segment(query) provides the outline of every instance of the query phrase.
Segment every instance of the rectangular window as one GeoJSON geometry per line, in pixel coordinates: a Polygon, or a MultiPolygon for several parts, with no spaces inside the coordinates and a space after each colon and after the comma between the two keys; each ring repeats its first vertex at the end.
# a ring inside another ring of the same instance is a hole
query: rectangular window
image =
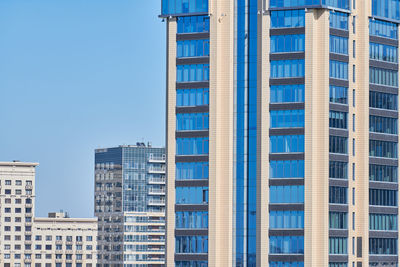
{"type": "Polygon", "coordinates": [[[356,99],[355,96],[356,98],[355,90],[354,88],[353,91],[353,107],[355,107],[356,103],[356,99]]]}
{"type": "Polygon", "coordinates": [[[207,229],[208,227],[208,212],[204,211],[180,211],[176,212],[176,227],[177,229],[181,228],[186,229],[207,229]]]}
{"type": "Polygon", "coordinates": [[[273,103],[303,103],[304,101],[304,85],[274,85],[270,87],[270,102],[273,103]]]}
{"type": "Polygon", "coordinates": [[[209,146],[209,141],[207,136],[207,138],[203,137],[198,137],[200,138],[178,138],[176,139],[177,155],[204,155],[208,154],[209,146]]]}
{"type": "Polygon", "coordinates": [[[305,11],[306,10],[303,9],[299,10],[289,10],[275,11],[271,11],[271,28],[287,28],[304,27],[305,25],[305,11]]]}
{"type": "Polygon", "coordinates": [[[370,164],[369,167],[369,180],[371,181],[386,182],[395,182],[395,184],[398,180],[398,167],[396,166],[378,165],[370,164]]]}
{"type": "Polygon", "coordinates": [[[332,229],[347,229],[348,226],[347,221],[347,212],[329,212],[329,228],[332,229]]]}
{"type": "Polygon", "coordinates": [[[348,152],[347,147],[347,143],[348,141],[346,137],[336,136],[329,136],[329,151],[330,153],[347,154],[348,152]]]}
{"type": "Polygon", "coordinates": [[[329,17],[330,23],[330,27],[333,28],[345,30],[348,30],[348,19],[349,15],[345,13],[334,11],[336,12],[332,12],[331,10],[329,17]]]}
{"type": "Polygon", "coordinates": [[[270,186],[270,202],[275,204],[282,203],[304,203],[304,186],[270,186]]]}
{"type": "Polygon", "coordinates": [[[370,83],[375,84],[387,86],[396,87],[398,86],[398,71],[374,67],[370,67],[370,83]]]}
{"type": "Polygon", "coordinates": [[[197,89],[178,89],[177,91],[177,95],[176,104],[178,107],[189,106],[193,107],[196,106],[202,106],[209,105],[209,88],[201,88],[197,89]]]}
{"type": "Polygon", "coordinates": [[[274,35],[270,37],[271,47],[271,53],[277,53],[296,52],[304,52],[305,42],[305,35],[303,34],[299,34],[297,35],[274,35]]]}
{"type": "Polygon", "coordinates": [[[370,140],[369,143],[369,155],[372,157],[394,158],[397,158],[397,143],[395,142],[384,141],[374,140],[370,140]]]}
{"type": "Polygon", "coordinates": [[[370,31],[370,35],[375,36],[393,39],[398,39],[398,31],[397,24],[385,21],[374,19],[370,19],[370,28],[369,26],[370,31]]]}
{"type": "Polygon", "coordinates": [[[347,179],[348,177],[348,163],[346,162],[330,161],[329,164],[329,178],[342,179],[347,179]]]}
{"type": "Polygon", "coordinates": [[[352,188],[352,204],[355,205],[355,188],[352,188]]]}
{"type": "Polygon", "coordinates": [[[175,252],[178,253],[196,254],[197,253],[208,253],[208,236],[176,236],[175,239],[176,243],[175,248],[175,252]]]}
{"type": "Polygon", "coordinates": [[[352,152],[354,153],[352,153],[354,157],[355,155],[355,142],[356,142],[354,138],[353,138],[352,142],[353,140],[352,145],[352,152]]]}
{"type": "Polygon", "coordinates": [[[353,58],[356,58],[356,42],[357,41],[353,40],[353,58]]]}
{"type": "Polygon", "coordinates": [[[335,254],[346,255],[347,253],[347,238],[339,237],[330,237],[329,240],[329,254],[335,254]]]}
{"type": "Polygon", "coordinates": [[[372,43],[371,41],[370,46],[370,50],[369,55],[370,53],[370,59],[388,62],[395,63],[399,62],[398,61],[398,48],[393,46],[382,44],[376,43],[372,43]]]}
{"type": "Polygon", "coordinates": [[[369,106],[372,108],[384,109],[393,110],[398,110],[398,95],[396,94],[382,93],[383,92],[370,91],[369,96],[369,106]]]}
{"type": "Polygon", "coordinates": [[[353,34],[356,34],[356,18],[358,17],[354,16],[353,17],[353,24],[352,22],[353,26],[352,24],[353,28],[353,34]]]}
{"type": "Polygon", "coordinates": [[[336,8],[349,10],[350,8],[350,0],[322,0],[322,4],[324,5],[326,4],[327,6],[336,8]]]}
{"type": "Polygon", "coordinates": [[[270,161],[270,178],[304,178],[304,160],[287,160],[285,161],[270,161]]]}
{"type": "Polygon", "coordinates": [[[334,53],[339,54],[348,55],[348,38],[334,35],[330,35],[330,53],[334,53]]]}
{"type": "Polygon", "coordinates": [[[329,87],[330,101],[331,103],[348,104],[348,88],[346,87],[336,86],[330,85],[329,87]]]}
{"type": "Polygon", "coordinates": [[[207,13],[208,11],[208,0],[163,0],[162,3],[162,14],[165,15],[188,14],[193,13],[207,13]]]}
{"type": "Polygon", "coordinates": [[[393,190],[379,189],[370,189],[369,192],[369,203],[370,205],[381,206],[392,206],[397,207],[397,191],[393,190]]]}
{"type": "Polygon", "coordinates": [[[352,230],[355,230],[355,212],[353,212],[352,215],[352,230]]]}
{"type": "Polygon", "coordinates": [[[209,64],[193,64],[189,65],[178,65],[177,68],[177,82],[195,82],[208,81],[209,79],[209,64]]]}
{"type": "Polygon", "coordinates": [[[336,204],[347,204],[347,188],[345,187],[330,186],[329,189],[329,203],[336,204]]]}
{"type": "Polygon", "coordinates": [[[329,111],[329,126],[330,128],[334,128],[347,129],[347,113],[345,112],[333,111],[329,111]]]}
{"type": "Polygon", "coordinates": [[[203,39],[201,40],[191,40],[177,41],[177,58],[196,57],[202,57],[209,56],[209,40],[207,39],[203,39]]]}
{"type": "Polygon", "coordinates": [[[208,187],[177,187],[176,190],[176,204],[204,204],[208,203],[208,187]]]}
{"type": "Polygon", "coordinates": [[[269,221],[271,230],[272,229],[303,229],[304,227],[304,211],[270,211],[270,219],[269,221]]]}
{"type": "MultiPolygon", "coordinates": [[[[321,5],[320,0],[309,0],[305,1],[303,0],[297,1],[283,0],[285,1],[279,0],[271,0],[269,1],[271,9],[272,8],[289,7],[301,7],[309,5],[321,5]]],[[[326,1],[330,2],[333,0],[328,0],[326,1]]],[[[337,3],[337,1],[334,2],[337,3]]],[[[347,1],[349,0],[344,0],[347,1]]]]}
{"type": "Polygon", "coordinates": [[[400,20],[400,2],[397,0],[372,0],[372,15],[389,19],[398,20],[400,20]]]}
{"type": "Polygon", "coordinates": [[[370,115],[369,118],[369,123],[370,127],[369,131],[372,132],[382,133],[391,134],[397,134],[398,132],[398,119],[396,118],[383,117],[370,115]]]}
{"type": "Polygon", "coordinates": [[[353,132],[355,132],[355,127],[356,129],[355,124],[355,114],[353,114],[353,132]]]}
{"type": "Polygon", "coordinates": [[[304,110],[274,110],[270,111],[270,118],[271,128],[283,128],[300,127],[304,127],[304,110]]]}
{"type": "Polygon", "coordinates": [[[357,82],[356,81],[356,67],[353,63],[353,83],[357,82]]]}
{"type": "Polygon", "coordinates": [[[304,59],[295,59],[293,60],[273,60],[270,62],[271,70],[270,77],[273,78],[285,78],[300,77],[304,77],[304,70],[305,66],[304,63],[304,59]]]}
{"type": "Polygon", "coordinates": [[[369,229],[371,230],[384,231],[397,231],[398,227],[398,220],[397,215],[387,214],[369,214],[369,229]]]}
{"type": "Polygon", "coordinates": [[[295,153],[304,152],[304,135],[282,135],[278,136],[270,136],[270,153],[295,153]]]}
{"type": "Polygon", "coordinates": [[[177,131],[191,131],[208,130],[209,128],[209,114],[207,113],[179,113],[175,116],[177,116],[177,121],[176,123],[177,131]]]}
{"type": "Polygon", "coordinates": [[[180,17],[177,17],[177,32],[178,34],[185,33],[198,33],[209,32],[210,26],[210,20],[209,16],[184,16],[180,17]]]}
{"type": "Polygon", "coordinates": [[[303,254],[304,252],[304,236],[270,236],[270,253],[273,254],[303,254]]]}
{"type": "Polygon", "coordinates": [[[398,244],[397,238],[369,238],[369,254],[374,255],[397,255],[397,242],[398,244]]]}
{"type": "Polygon", "coordinates": [[[346,62],[338,61],[334,60],[330,60],[330,78],[340,79],[344,80],[348,80],[348,63],[346,62]]]}
{"type": "Polygon", "coordinates": [[[177,163],[176,164],[176,180],[189,180],[204,179],[208,179],[209,175],[209,163],[207,162],[191,162],[183,163],[179,162],[177,163]]]}

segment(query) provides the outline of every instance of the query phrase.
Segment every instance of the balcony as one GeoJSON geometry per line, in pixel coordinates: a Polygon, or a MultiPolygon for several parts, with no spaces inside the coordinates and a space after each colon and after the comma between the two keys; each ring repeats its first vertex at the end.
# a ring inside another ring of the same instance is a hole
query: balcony
{"type": "Polygon", "coordinates": [[[148,201],[148,205],[151,206],[165,206],[165,200],[157,200],[149,199],[148,201]]]}
{"type": "Polygon", "coordinates": [[[149,178],[148,183],[149,184],[165,184],[166,180],[165,178],[149,178]]]}
{"type": "Polygon", "coordinates": [[[165,171],[165,167],[149,167],[148,169],[148,173],[159,174],[165,174],[166,170],[165,171]]]}
{"type": "Polygon", "coordinates": [[[153,163],[165,163],[166,161],[166,156],[164,155],[160,157],[155,156],[151,155],[150,155],[148,159],[148,162],[153,163]]]}
{"type": "Polygon", "coordinates": [[[165,195],[165,189],[157,189],[151,188],[148,190],[148,194],[151,195],[165,195]]]}

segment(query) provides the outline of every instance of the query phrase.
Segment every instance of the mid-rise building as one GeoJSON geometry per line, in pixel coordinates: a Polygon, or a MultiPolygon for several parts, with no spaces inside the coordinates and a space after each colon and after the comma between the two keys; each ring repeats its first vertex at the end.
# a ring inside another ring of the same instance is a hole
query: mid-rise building
{"type": "Polygon", "coordinates": [[[48,218],[38,218],[34,217],[35,203],[35,169],[38,163],[16,162],[0,162],[0,266],[11,267],[95,267],[97,262],[97,218],[68,218],[62,213],[50,213],[48,218]]]}
{"type": "Polygon", "coordinates": [[[398,266],[399,226],[398,211],[398,105],[400,0],[162,0],[161,16],[166,23],[167,35],[167,196],[166,266],[182,267],[215,266],[328,267],[398,266]]]}
{"type": "Polygon", "coordinates": [[[164,266],[165,262],[165,170],[165,149],[153,147],[149,144],[139,143],[133,146],[122,146],[110,148],[96,149],[95,154],[95,213],[99,221],[99,267],[120,267],[164,266]]]}

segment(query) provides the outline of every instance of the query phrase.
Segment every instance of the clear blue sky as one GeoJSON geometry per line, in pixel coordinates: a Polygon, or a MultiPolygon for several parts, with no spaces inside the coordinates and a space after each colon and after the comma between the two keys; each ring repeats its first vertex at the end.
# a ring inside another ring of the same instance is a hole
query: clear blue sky
{"type": "Polygon", "coordinates": [[[93,174],[94,148],[114,146],[121,144],[133,144],[137,141],[152,141],[153,145],[164,146],[165,112],[165,24],[157,17],[160,12],[160,0],[0,0],[0,161],[16,160],[39,162],[36,179],[36,215],[45,216],[48,211],[66,210],[73,216],[86,217],[93,216],[93,174]]]}

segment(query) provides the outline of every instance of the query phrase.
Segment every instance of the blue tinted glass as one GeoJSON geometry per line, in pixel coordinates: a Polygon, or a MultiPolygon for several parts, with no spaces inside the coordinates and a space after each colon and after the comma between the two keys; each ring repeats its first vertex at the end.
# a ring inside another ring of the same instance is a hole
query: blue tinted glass
{"type": "Polygon", "coordinates": [[[330,12],[330,27],[344,30],[348,30],[348,24],[349,16],[347,13],[335,12],[330,12]]]}
{"type": "Polygon", "coordinates": [[[329,254],[347,254],[347,238],[341,237],[330,237],[329,240],[329,254]]]}
{"type": "Polygon", "coordinates": [[[271,53],[296,52],[300,52],[304,51],[305,41],[305,37],[304,33],[299,35],[275,35],[271,36],[271,53]]]}
{"type": "Polygon", "coordinates": [[[304,203],[304,186],[270,186],[270,202],[273,203],[304,203]]]}
{"type": "Polygon", "coordinates": [[[380,165],[370,164],[369,169],[369,179],[372,181],[393,182],[397,182],[398,178],[398,167],[396,166],[380,165]]]}
{"type": "Polygon", "coordinates": [[[270,161],[270,178],[303,178],[304,176],[304,161],[302,160],[289,160],[287,161],[270,161]]]}
{"type": "Polygon", "coordinates": [[[176,190],[176,204],[204,204],[208,203],[208,187],[177,187],[176,190]]]}
{"type": "MultiPolygon", "coordinates": [[[[350,8],[350,0],[322,0],[322,4],[328,6],[342,9],[346,9],[349,10],[350,8]]],[[[356,0],[352,0],[354,1],[356,0]]]]}
{"type": "Polygon", "coordinates": [[[194,0],[162,0],[162,15],[188,14],[193,13],[204,13],[208,12],[208,0],[194,0]]]}
{"type": "Polygon", "coordinates": [[[208,236],[176,236],[175,241],[176,239],[175,252],[178,253],[188,253],[192,254],[201,253],[208,253],[208,236]]]}
{"type": "Polygon", "coordinates": [[[198,57],[209,56],[209,42],[208,38],[203,40],[193,40],[177,41],[177,58],[194,57],[198,57]]]}
{"type": "Polygon", "coordinates": [[[396,87],[398,86],[398,71],[374,67],[370,67],[369,72],[370,79],[370,83],[383,85],[387,86],[396,87]]]}
{"type": "Polygon", "coordinates": [[[370,43],[370,59],[383,61],[397,63],[398,61],[398,48],[393,46],[382,44],[374,43],[370,43]]]}
{"type": "Polygon", "coordinates": [[[273,229],[299,229],[304,228],[304,211],[270,211],[270,228],[273,229]]]}
{"type": "Polygon", "coordinates": [[[394,158],[398,159],[397,158],[397,142],[393,142],[376,140],[370,140],[369,143],[369,155],[372,157],[394,158]]]}
{"type": "Polygon", "coordinates": [[[289,0],[270,0],[270,8],[289,7],[299,7],[310,6],[321,5],[321,0],[295,0],[297,1],[289,0]]]}
{"type": "Polygon", "coordinates": [[[304,135],[282,135],[278,136],[270,136],[270,153],[289,153],[304,152],[304,135]]]}
{"type": "Polygon", "coordinates": [[[400,20],[400,4],[399,0],[372,0],[372,15],[380,17],[388,18],[389,19],[400,20]]]}
{"type": "Polygon", "coordinates": [[[334,78],[339,79],[348,80],[348,63],[346,62],[338,61],[334,60],[330,60],[330,78],[334,78]]]}
{"type": "Polygon", "coordinates": [[[300,77],[304,77],[304,59],[299,59],[301,60],[275,60],[271,61],[271,78],[283,78],[300,77]]]}
{"type": "Polygon", "coordinates": [[[176,180],[182,180],[203,179],[208,179],[209,171],[209,166],[208,162],[187,162],[183,163],[179,162],[180,163],[176,163],[176,180]]]}
{"type": "Polygon", "coordinates": [[[398,229],[398,222],[397,215],[389,214],[369,214],[369,229],[372,230],[377,230],[394,231],[398,229]]]}
{"type": "Polygon", "coordinates": [[[273,103],[289,103],[300,102],[304,102],[304,85],[275,85],[270,87],[270,102],[273,103]]]}
{"type": "Polygon", "coordinates": [[[177,116],[176,130],[179,131],[186,131],[207,130],[209,127],[209,114],[207,113],[178,113],[177,116]]]}
{"type": "Polygon", "coordinates": [[[176,214],[176,228],[191,229],[195,228],[198,229],[204,229],[208,228],[208,212],[204,211],[177,211],[176,214]]]}
{"type": "Polygon", "coordinates": [[[300,27],[304,27],[305,23],[305,13],[304,9],[300,10],[293,10],[275,11],[271,11],[271,27],[274,28],[287,28],[300,27]]]}
{"type": "Polygon", "coordinates": [[[304,110],[274,110],[270,112],[270,116],[271,128],[278,128],[299,127],[304,127],[304,110]]]}
{"type": "Polygon", "coordinates": [[[330,92],[329,90],[330,98],[330,102],[334,103],[347,104],[348,104],[348,88],[346,87],[336,86],[330,85],[330,92]]]}
{"type": "Polygon", "coordinates": [[[273,254],[303,254],[304,252],[304,237],[302,236],[270,236],[270,253],[273,254]]]}
{"type": "Polygon", "coordinates": [[[397,134],[398,132],[398,119],[394,118],[385,117],[375,116],[370,115],[369,119],[370,123],[370,132],[384,133],[391,134],[397,134]]]}
{"type": "Polygon", "coordinates": [[[394,39],[398,39],[398,29],[397,24],[380,20],[372,19],[370,19],[370,28],[369,26],[370,31],[370,35],[378,36],[383,37],[394,39]]]}
{"type": "Polygon", "coordinates": [[[205,138],[176,138],[177,155],[203,155],[208,154],[209,145],[208,136],[207,138],[203,137],[205,138]]]}
{"type": "Polygon", "coordinates": [[[330,52],[332,53],[343,54],[348,55],[348,38],[334,35],[330,35],[330,52]]]}
{"type": "Polygon", "coordinates": [[[196,33],[209,32],[209,17],[207,16],[194,16],[190,17],[179,17],[177,18],[177,22],[178,26],[177,33],[196,33]]]}

